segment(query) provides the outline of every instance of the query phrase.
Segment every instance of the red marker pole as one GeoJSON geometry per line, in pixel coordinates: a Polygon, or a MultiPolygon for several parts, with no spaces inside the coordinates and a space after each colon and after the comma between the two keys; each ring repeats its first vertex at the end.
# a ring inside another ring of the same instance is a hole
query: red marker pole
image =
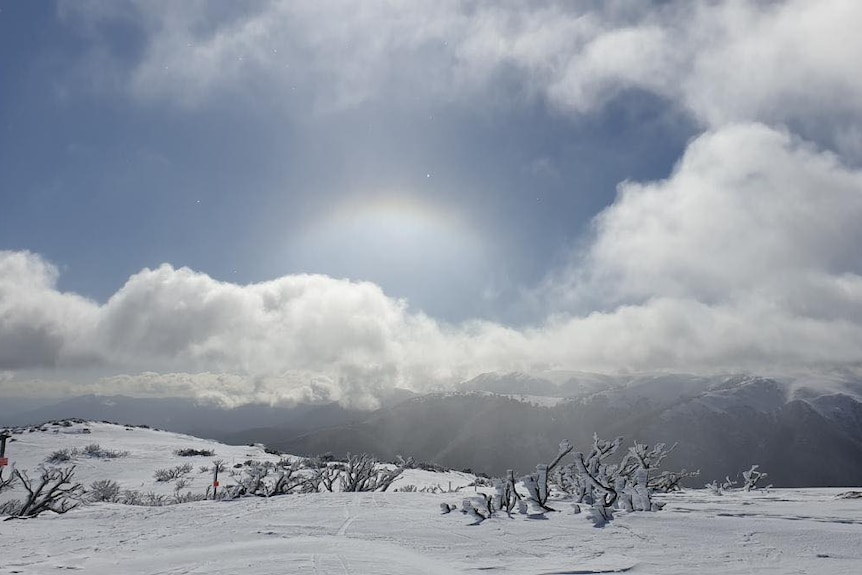
{"type": "Polygon", "coordinates": [[[217,500],[216,499],[217,490],[219,486],[218,475],[218,465],[214,463],[213,468],[213,500],[217,500]]]}
{"type": "Polygon", "coordinates": [[[9,436],[4,434],[0,436],[0,467],[8,466],[8,460],[5,456],[6,446],[6,442],[9,436]]]}

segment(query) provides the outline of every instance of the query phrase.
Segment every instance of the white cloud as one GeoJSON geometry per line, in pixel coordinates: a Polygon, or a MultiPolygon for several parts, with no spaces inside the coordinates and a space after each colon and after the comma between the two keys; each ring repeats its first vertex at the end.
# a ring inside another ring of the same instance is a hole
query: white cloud
{"type": "Polygon", "coordinates": [[[843,166],[833,154],[821,152],[787,133],[758,124],[742,124],[711,131],[693,141],[668,180],[642,184],[628,182],[621,184],[616,202],[594,220],[594,235],[587,249],[566,270],[554,275],[540,293],[552,299],[551,308],[581,309],[595,307],[606,310],[568,323],[589,336],[599,333],[605,345],[591,347],[601,355],[616,355],[620,364],[643,368],[760,369],[828,362],[853,362],[862,359],[854,344],[862,334],[862,264],[858,252],[862,234],[857,223],[862,217],[862,173],[843,166]]]}
{"type": "Polygon", "coordinates": [[[669,179],[645,184],[622,183],[617,201],[597,217],[589,249],[568,274],[558,274],[540,294],[554,300],[553,310],[571,309],[581,298],[599,302],[594,311],[553,315],[541,325],[521,330],[483,321],[446,326],[385,295],[376,285],[309,275],[287,276],[268,282],[243,286],[216,281],[204,274],[165,265],[135,274],[105,305],[98,305],[55,289],[57,271],[38,256],[24,252],[1,252],[0,342],[14,342],[21,355],[3,354],[0,369],[55,367],[60,374],[89,363],[109,372],[96,388],[206,397],[229,403],[325,399],[370,406],[382,391],[396,386],[424,390],[448,385],[481,372],[557,368],[604,371],[635,370],[717,371],[748,370],[773,373],[819,365],[842,365],[862,362],[862,266],[856,249],[862,239],[862,173],[786,133],[758,124],[742,124],[711,131],[693,141],[669,179]],[[18,333],[39,335],[16,340],[18,333]]]}
{"type": "Polygon", "coordinates": [[[94,322],[97,308],[94,303],[73,294],[59,293],[56,288],[58,270],[38,256],[29,252],[0,251],[0,369],[12,370],[91,361],[90,350],[82,349],[80,340],[76,336],[79,331],[88,329],[94,322]]]}
{"type": "Polygon", "coordinates": [[[858,153],[857,136],[846,132],[847,120],[862,115],[862,76],[855,72],[862,46],[855,24],[862,19],[862,5],[852,0],[787,0],[780,2],[643,3],[623,0],[591,6],[579,3],[549,3],[539,7],[514,3],[430,2],[295,2],[290,0],[248,4],[226,11],[207,3],[138,1],[122,12],[95,0],[60,4],[63,18],[89,33],[122,18],[142,27],[147,42],[137,60],[106,65],[104,47],[93,52],[99,58],[93,74],[124,76],[126,89],[137,98],[167,101],[192,106],[227,91],[247,91],[291,107],[298,92],[312,99],[318,109],[345,108],[379,97],[474,101],[477,105],[539,97],[562,111],[588,113],[626,89],[646,90],[673,102],[708,127],[747,121],[792,125],[809,139],[818,139],[846,153],[858,153]]]}
{"type": "Polygon", "coordinates": [[[691,297],[710,302],[732,300],[757,290],[790,298],[790,292],[805,285],[819,291],[817,300],[827,295],[814,285],[862,271],[857,248],[862,240],[862,229],[857,225],[862,213],[862,175],[842,167],[833,154],[821,153],[785,132],[747,123],[709,132],[692,142],[669,180],[647,184],[623,183],[615,204],[596,219],[597,239],[590,252],[591,266],[625,298],[643,299],[656,295],[691,297]]]}

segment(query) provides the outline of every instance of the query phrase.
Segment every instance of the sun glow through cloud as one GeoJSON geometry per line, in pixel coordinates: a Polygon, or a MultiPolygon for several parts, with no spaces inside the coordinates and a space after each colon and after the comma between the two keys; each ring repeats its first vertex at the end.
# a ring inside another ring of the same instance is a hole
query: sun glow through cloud
{"type": "Polygon", "coordinates": [[[377,282],[386,290],[396,295],[439,288],[448,283],[476,283],[476,289],[481,289],[478,276],[488,263],[487,247],[477,232],[464,217],[455,210],[439,206],[404,195],[388,194],[372,199],[349,199],[318,217],[288,242],[288,259],[302,271],[377,282]]]}

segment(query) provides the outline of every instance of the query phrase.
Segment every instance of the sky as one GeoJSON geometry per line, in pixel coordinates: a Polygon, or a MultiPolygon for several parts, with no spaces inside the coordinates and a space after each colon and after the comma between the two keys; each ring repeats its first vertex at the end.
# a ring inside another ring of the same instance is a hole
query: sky
{"type": "Polygon", "coordinates": [[[574,370],[604,372],[773,372],[859,368],[862,356],[862,78],[856,68],[862,57],[862,6],[854,0],[585,2],[217,1],[0,0],[0,395],[106,393],[208,397],[224,402],[330,400],[372,407],[380,394],[395,387],[440,390],[483,372],[574,370]]]}

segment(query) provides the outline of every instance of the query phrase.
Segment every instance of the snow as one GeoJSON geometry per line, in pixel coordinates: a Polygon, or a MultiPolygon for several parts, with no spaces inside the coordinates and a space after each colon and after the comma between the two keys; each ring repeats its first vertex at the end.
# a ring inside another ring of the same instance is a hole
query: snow
{"type": "MultiPolygon", "coordinates": [[[[836,497],[847,489],[805,489],[713,495],[701,489],[659,497],[668,505],[659,513],[616,513],[616,519],[603,529],[594,529],[584,513],[575,514],[570,501],[550,501],[559,513],[549,513],[544,521],[500,515],[473,527],[462,513],[440,514],[440,502],[457,505],[475,489],[471,486],[452,493],[391,492],[379,493],[328,493],[192,503],[159,507],[138,507],[104,503],[88,505],[62,515],[44,514],[35,519],[0,522],[0,574],[46,574],[69,569],[89,574],[261,574],[290,573],[374,575],[488,573],[519,574],[604,573],[682,574],[821,573],[858,575],[862,569],[862,500],[836,497]]],[[[229,446],[171,433],[103,424],[87,424],[91,434],[40,432],[20,434],[7,453],[19,467],[32,468],[54,449],[98,443],[104,448],[130,451],[123,459],[78,461],[81,482],[112,478],[144,490],[160,487],[152,479],[152,471],[182,463],[206,464],[212,457],[176,457],[172,450],[187,447],[214,449],[218,458],[241,461],[249,457],[278,459],[258,447],[229,446]]],[[[462,487],[473,479],[470,475],[409,470],[395,485],[462,487]]],[[[202,489],[209,477],[194,470],[194,489],[202,489]]]]}

